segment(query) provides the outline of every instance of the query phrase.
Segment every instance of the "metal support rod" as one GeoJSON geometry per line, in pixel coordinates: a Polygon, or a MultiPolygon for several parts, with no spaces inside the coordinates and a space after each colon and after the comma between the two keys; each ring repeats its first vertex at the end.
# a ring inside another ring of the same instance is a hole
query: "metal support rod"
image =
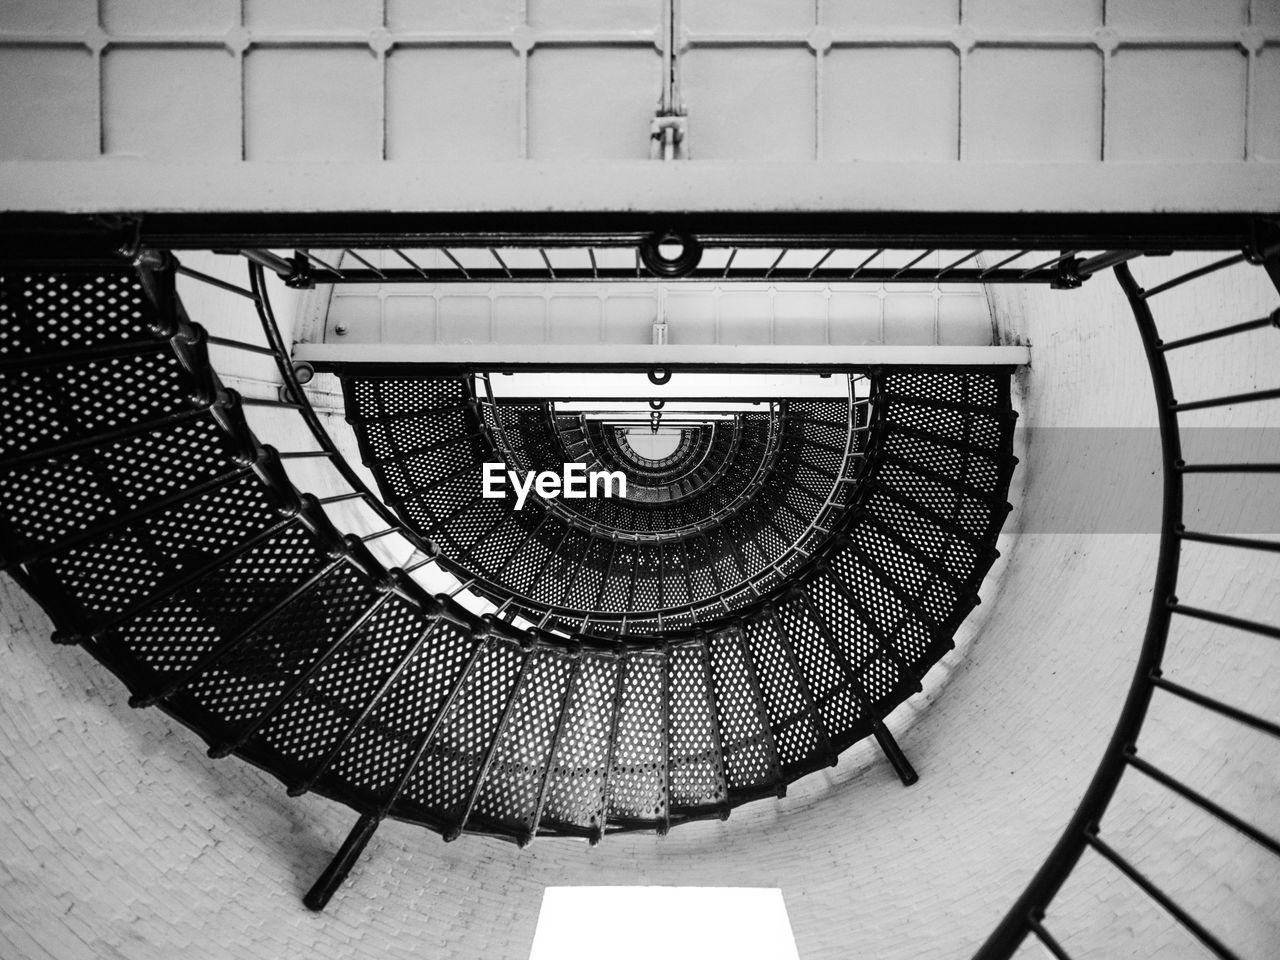
{"type": "Polygon", "coordinates": [[[379,268],[375,266],[368,260],[361,256],[353,250],[348,248],[344,248],[343,253],[350,256],[372,271],[376,275],[383,278],[385,275],[379,268]]]}
{"type": "Polygon", "coordinates": [[[1247,256],[1243,253],[1220,260],[1206,266],[1181,275],[1171,280],[1139,293],[1140,297],[1145,300],[1190,281],[1216,271],[1245,261],[1247,256]]]}
{"type": "Polygon", "coordinates": [[[1223,535],[1196,531],[1189,531],[1182,529],[1178,534],[1182,540],[1269,552],[1280,552],[1280,540],[1272,541],[1223,535]]]}
{"type": "Polygon", "coordinates": [[[324,909],[372,838],[382,818],[376,814],[364,813],[350,832],[337,853],[304,897],[303,902],[308,909],[318,913],[324,909]]]}
{"type": "Polygon", "coordinates": [[[236,340],[208,335],[205,342],[211,346],[218,346],[266,356],[274,356],[273,352],[268,348],[236,340]]]}
{"type": "MultiPolygon", "coordinates": [[[[338,276],[342,276],[342,271],[338,268],[328,263],[312,253],[308,250],[304,249],[299,251],[305,258],[331,275],[338,276]]],[[[338,261],[341,262],[341,257],[338,261]]]]}
{"type": "Polygon", "coordinates": [[[1039,919],[1032,917],[1028,919],[1028,927],[1056,960],[1071,960],[1069,955],[1043,925],[1039,919]]]}
{"type": "MultiPolygon", "coordinates": [[[[423,280],[428,279],[428,274],[424,271],[422,267],[404,253],[402,249],[398,248],[393,248],[393,252],[408,264],[423,280]]],[[[382,278],[387,278],[390,273],[384,273],[382,278]]]]}
{"type": "Polygon", "coordinates": [[[1241,403],[1250,403],[1280,398],[1280,389],[1268,389],[1175,404],[1171,408],[1176,412],[1184,412],[1241,403]]]}
{"type": "Polygon", "coordinates": [[[1206,463],[1184,464],[1177,468],[1184,473],[1273,473],[1280,472],[1280,463],[1266,463],[1242,462],[1240,463],[1206,463]]]}
{"type": "Polygon", "coordinates": [[[1239,323],[1214,330],[1163,343],[1158,348],[1163,352],[1169,351],[1269,326],[1280,327],[1280,308],[1267,316],[1239,323]]]}
{"type": "Polygon", "coordinates": [[[354,499],[363,499],[366,495],[358,491],[350,493],[320,498],[318,502],[322,505],[328,505],[333,503],[342,502],[354,499]]]}
{"type": "Polygon", "coordinates": [[[266,250],[254,249],[240,249],[240,254],[252,262],[273,271],[283,279],[292,276],[296,269],[292,262],[266,250]]]}
{"type": "Polygon", "coordinates": [[[404,568],[404,573],[411,573],[416,570],[427,565],[437,562],[438,556],[427,556],[423,559],[415,562],[404,568]]]}
{"type": "MultiPolygon", "coordinates": [[[[253,292],[199,271],[189,268],[177,263],[174,268],[177,273],[193,278],[207,284],[241,296],[256,301],[257,297],[253,292]]],[[[216,342],[214,338],[210,338],[210,342],[216,342]]],[[[260,350],[263,348],[247,348],[251,349],[260,350]]]]}
{"type": "Polygon", "coordinates": [[[1237,960],[1236,955],[1202,925],[1161,890],[1155,884],[1100,838],[1095,827],[1085,834],[1086,842],[1127,877],[1173,917],[1181,925],[1221,960],[1237,960]]]}
{"type": "Polygon", "coordinates": [[[248,407],[266,407],[297,410],[301,411],[304,407],[299,403],[272,399],[245,397],[240,397],[240,405],[248,407]]]}
{"type": "Polygon", "coordinates": [[[910,786],[917,782],[919,778],[917,773],[907,759],[905,754],[885,724],[880,719],[872,722],[872,732],[879,746],[886,756],[904,786],[910,786]]]}
{"type": "Polygon", "coordinates": [[[1144,255],[1143,251],[1117,250],[1102,253],[1082,260],[1075,267],[1075,273],[1082,278],[1104,270],[1112,268],[1128,261],[1144,255]]]}
{"type": "Polygon", "coordinates": [[[1152,685],[1192,703],[1253,728],[1280,738],[1280,726],[1175,682],[1164,679],[1157,671],[1151,677],[1152,685]]]}
{"type": "Polygon", "coordinates": [[[1243,834],[1275,855],[1280,857],[1280,841],[1276,840],[1193,789],[1136,755],[1136,750],[1130,749],[1126,758],[1129,765],[1139,770],[1151,778],[1212,815],[1222,822],[1243,834]]]}
{"type": "Polygon", "coordinates": [[[1035,265],[1018,273],[1018,280],[1024,280],[1036,272],[1056,265],[1070,258],[1080,251],[1076,249],[1066,251],[1054,258],[1035,265]]]}
{"type": "Polygon", "coordinates": [[[1007,257],[995,264],[982,270],[978,275],[979,280],[985,279],[1000,268],[1030,252],[1029,248],[1018,251],[1012,255],[1007,257]]]}
{"type": "Polygon", "coordinates": [[[1179,603],[1173,603],[1170,608],[1174,613],[1198,619],[1231,627],[1280,640],[1280,627],[1251,620],[1232,616],[1179,603]]]}

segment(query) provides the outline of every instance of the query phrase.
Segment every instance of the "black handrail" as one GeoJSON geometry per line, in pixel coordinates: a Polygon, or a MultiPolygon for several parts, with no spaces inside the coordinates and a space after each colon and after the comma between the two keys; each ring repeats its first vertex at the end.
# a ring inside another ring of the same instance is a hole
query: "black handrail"
{"type": "Polygon", "coordinates": [[[1099,837],[1101,821],[1127,768],[1135,768],[1274,853],[1280,853],[1279,842],[1137,756],[1137,741],[1155,690],[1159,688],[1248,725],[1280,737],[1279,726],[1162,678],[1161,668],[1172,616],[1177,612],[1265,635],[1280,635],[1273,627],[1179,604],[1176,596],[1182,540],[1273,551],[1277,546],[1269,542],[1207,534],[1188,534],[1183,524],[1183,476],[1187,471],[1182,458],[1178,413],[1200,405],[1177,404],[1165,355],[1170,349],[1272,325],[1272,316],[1168,343],[1161,342],[1149,302],[1155,295],[1246,259],[1246,255],[1233,256],[1192,270],[1146,291],[1137,283],[1125,261],[1132,257],[1116,255],[1108,260],[1132,309],[1150,370],[1160,432],[1163,493],[1161,536],[1149,618],[1130,687],[1103,757],[1064,832],[1034,877],[975,955],[974,960],[1008,960],[1031,933],[1056,957],[1069,960],[1069,955],[1043,924],[1048,908],[1087,848],[1094,850],[1137,885],[1215,955],[1226,958],[1235,956],[1219,939],[1099,837]]]}

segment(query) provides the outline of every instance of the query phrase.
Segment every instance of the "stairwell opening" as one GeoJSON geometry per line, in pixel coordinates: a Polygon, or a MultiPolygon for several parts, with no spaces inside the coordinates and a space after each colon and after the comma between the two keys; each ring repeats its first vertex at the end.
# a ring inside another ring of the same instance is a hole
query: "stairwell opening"
{"type": "Polygon", "coordinates": [[[678,960],[705,960],[709,957],[733,957],[737,960],[800,960],[781,889],[776,888],[641,886],[558,886],[545,888],[529,960],[598,960],[605,955],[612,960],[651,960],[654,956],[678,960]],[[636,923],[636,917],[661,918],[661,922],[636,923]]]}

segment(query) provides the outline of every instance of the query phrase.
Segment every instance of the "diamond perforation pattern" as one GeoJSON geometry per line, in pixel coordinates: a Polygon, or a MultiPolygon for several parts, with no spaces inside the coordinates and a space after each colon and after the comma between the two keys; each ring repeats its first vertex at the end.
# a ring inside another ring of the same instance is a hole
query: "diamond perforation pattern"
{"type": "Polygon", "coordinates": [[[368,580],[350,569],[340,568],[322,579],[261,628],[217,661],[216,665],[189,686],[188,692],[210,712],[231,726],[251,721],[313,665],[328,645],[339,638],[372,603],[375,594],[368,580]]]}
{"type": "Polygon", "coordinates": [[[355,724],[380,688],[392,678],[395,670],[432,628],[435,622],[426,619],[417,608],[393,596],[377,610],[357,633],[329,659],[298,693],[260,731],[258,738],[297,764],[315,763],[337,745],[339,738],[355,724]]]}
{"type": "Polygon", "coordinates": [[[772,617],[749,621],[746,629],[747,648],[762,691],[769,717],[771,728],[777,742],[779,761],[784,765],[794,765],[810,755],[817,748],[817,738],[798,679],[791,667],[772,617]]]}
{"type": "Polygon", "coordinates": [[[663,688],[664,661],[662,657],[652,654],[636,654],[631,657],[625,678],[617,725],[614,753],[609,782],[609,809],[611,817],[651,821],[661,818],[667,809],[666,759],[665,755],[666,723],[663,688]]]}
{"type": "Polygon", "coordinates": [[[111,641],[160,674],[187,669],[221,641],[228,641],[283,599],[319,567],[325,558],[306,532],[289,527],[179,593],[166,602],[111,632],[111,641]]]}
{"type": "Polygon", "coordinates": [[[717,716],[720,729],[726,776],[730,790],[744,790],[769,782],[772,772],[768,725],[769,721],[763,704],[757,701],[751,682],[750,669],[740,636],[736,631],[722,631],[709,639],[713,680],[715,685],[717,716]]]}
{"type": "Polygon", "coordinates": [[[719,747],[716,738],[701,645],[685,645],[672,648],[669,663],[669,690],[671,733],[668,749],[671,802],[672,806],[702,806],[718,804],[726,800],[720,782],[722,771],[719,747]]]}
{"type": "Polygon", "coordinates": [[[554,822],[585,829],[603,827],[599,819],[607,774],[608,755],[613,715],[612,710],[619,673],[619,661],[608,657],[586,656],[583,661],[570,695],[570,700],[560,744],[554,759],[553,773],[543,818],[544,824],[554,822]]]}
{"type": "Polygon", "coordinates": [[[446,713],[436,735],[431,739],[405,790],[404,800],[427,806],[451,822],[460,818],[468,798],[476,787],[485,758],[495,738],[525,656],[519,649],[504,643],[492,642],[483,652],[446,713]]]}
{"type": "Polygon", "coordinates": [[[542,786],[546,778],[557,724],[568,688],[573,660],[561,654],[542,651],[531,654],[531,661],[512,708],[509,720],[495,751],[493,761],[476,803],[475,813],[497,820],[514,829],[528,829],[532,824],[542,786]]]}
{"type": "Polygon", "coordinates": [[[462,678],[476,643],[452,624],[442,623],[401,672],[356,733],[352,736],[334,762],[334,774],[382,800],[387,799],[392,788],[407,771],[419,738],[427,733],[446,703],[450,693],[462,678]]]}

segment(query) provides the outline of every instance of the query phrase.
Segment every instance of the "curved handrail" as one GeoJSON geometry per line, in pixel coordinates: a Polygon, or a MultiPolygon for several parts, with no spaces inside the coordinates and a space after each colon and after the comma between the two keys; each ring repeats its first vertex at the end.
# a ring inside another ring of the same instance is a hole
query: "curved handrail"
{"type": "MultiPolygon", "coordinates": [[[[1103,266],[1111,266],[1132,310],[1150,371],[1160,433],[1163,494],[1160,541],[1148,622],[1130,686],[1112,734],[1098,766],[1064,832],[1030,882],[974,956],[974,960],[1009,960],[1031,933],[1058,959],[1069,956],[1043,923],[1048,908],[1088,847],[1095,851],[1136,884],[1217,957],[1233,958],[1235,953],[1099,837],[1100,823],[1127,768],[1132,766],[1280,856],[1280,845],[1261,831],[1137,757],[1137,741],[1156,687],[1180,691],[1162,678],[1161,666],[1174,611],[1263,633],[1266,626],[1180,606],[1176,597],[1182,540],[1193,539],[1264,550],[1277,550],[1276,543],[1186,533],[1183,521],[1183,474],[1189,470],[1183,459],[1178,414],[1188,406],[1177,404],[1165,355],[1167,350],[1280,322],[1279,314],[1168,343],[1161,341],[1148,298],[1191,280],[1247,259],[1236,255],[1188,272],[1146,291],[1137,282],[1125,261],[1137,255],[1126,252],[1097,258],[1103,266]]],[[[1280,727],[1183,689],[1190,700],[1280,736],[1280,727]]],[[[1267,399],[1268,390],[1253,399],[1267,399]]]]}
{"type": "Polygon", "coordinates": [[[286,395],[292,400],[315,440],[326,454],[337,471],[357,495],[389,526],[397,529],[428,559],[436,559],[441,554],[437,545],[407,529],[397,516],[367,485],[346,459],[329,435],[306,394],[289,357],[289,350],[283,339],[266,291],[263,266],[250,260],[248,266],[251,290],[263,332],[284,385],[286,395]]]}
{"type": "Polygon", "coordinates": [[[1126,765],[1126,753],[1133,749],[1153,693],[1152,671],[1159,668],[1165,646],[1171,615],[1168,602],[1176,588],[1181,543],[1175,532],[1182,518],[1183,489],[1182,476],[1175,465],[1181,462],[1181,447],[1176,413],[1172,407],[1173,393],[1167,364],[1158,349],[1159,340],[1153,317],[1126,263],[1113,269],[1133,309],[1151,374],[1160,431],[1163,478],[1163,501],[1160,544],[1148,624],[1130,688],[1103,758],[1065,831],[1033,879],[975,956],[975,960],[995,960],[1012,956],[1028,933],[1038,928],[1048,906],[1077,863],[1119,784],[1126,765]]]}

